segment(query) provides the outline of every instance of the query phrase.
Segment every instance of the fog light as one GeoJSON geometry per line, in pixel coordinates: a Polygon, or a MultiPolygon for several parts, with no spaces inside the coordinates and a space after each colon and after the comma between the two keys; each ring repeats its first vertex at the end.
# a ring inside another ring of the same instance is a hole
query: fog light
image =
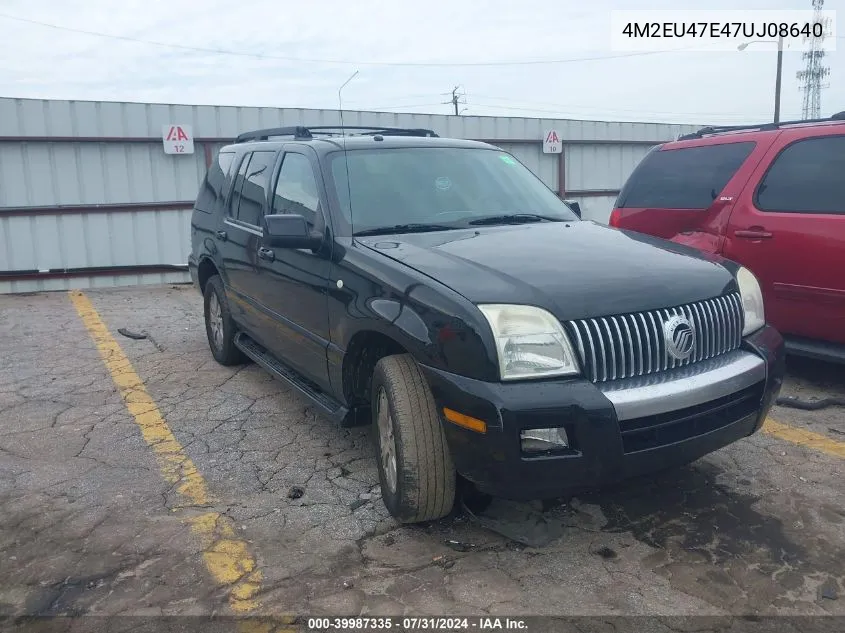
{"type": "Polygon", "coordinates": [[[569,440],[565,428],[561,427],[556,427],[552,428],[525,429],[520,433],[522,451],[525,453],[538,453],[550,451],[564,450],[569,448],[569,440]]]}

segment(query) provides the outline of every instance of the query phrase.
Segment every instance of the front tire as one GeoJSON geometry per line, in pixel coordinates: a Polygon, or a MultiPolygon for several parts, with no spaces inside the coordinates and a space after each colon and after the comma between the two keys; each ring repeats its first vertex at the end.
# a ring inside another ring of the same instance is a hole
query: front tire
{"type": "Polygon", "coordinates": [[[245,362],[246,358],[240,350],[234,345],[234,339],[237,329],[231,315],[220,275],[213,275],[206,283],[204,294],[204,310],[206,331],[210,349],[216,361],[222,365],[227,366],[236,365],[245,362]]]}
{"type": "Polygon", "coordinates": [[[372,381],[371,402],[373,433],[376,446],[378,467],[383,500],[390,514],[402,523],[414,523],[439,519],[449,514],[454,507],[456,473],[432,394],[420,370],[409,354],[384,357],[377,363],[372,381]]]}

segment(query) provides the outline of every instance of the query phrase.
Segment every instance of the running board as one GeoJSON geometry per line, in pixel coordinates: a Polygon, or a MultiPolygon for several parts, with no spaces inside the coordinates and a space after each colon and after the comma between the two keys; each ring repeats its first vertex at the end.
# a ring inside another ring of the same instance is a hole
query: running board
{"type": "Polygon", "coordinates": [[[243,332],[239,332],[235,337],[234,342],[237,348],[272,375],[293,387],[305,396],[318,408],[321,413],[335,422],[347,427],[355,416],[350,414],[349,410],[332,397],[325,393],[305,379],[297,372],[280,361],[270,352],[243,332]]]}
{"type": "Polygon", "coordinates": [[[789,336],[784,336],[785,342],[785,348],[787,355],[800,356],[833,363],[845,364],[845,345],[837,343],[825,342],[811,339],[789,336]]]}

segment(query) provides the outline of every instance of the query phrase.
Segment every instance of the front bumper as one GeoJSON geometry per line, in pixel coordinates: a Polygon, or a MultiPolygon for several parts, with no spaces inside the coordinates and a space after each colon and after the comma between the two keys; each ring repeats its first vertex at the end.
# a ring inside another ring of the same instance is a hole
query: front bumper
{"type": "Polygon", "coordinates": [[[470,379],[423,366],[440,412],[445,407],[487,422],[487,432],[482,434],[442,420],[457,471],[484,492],[513,499],[554,498],[690,462],[759,430],[781,387],[785,369],[784,342],[779,333],[768,325],[745,339],[740,350],[682,368],[648,376],[596,384],[580,378],[510,383],[490,383],[470,379]],[[571,447],[566,453],[539,457],[526,456],[521,451],[520,432],[525,428],[565,426],[571,447]]]}

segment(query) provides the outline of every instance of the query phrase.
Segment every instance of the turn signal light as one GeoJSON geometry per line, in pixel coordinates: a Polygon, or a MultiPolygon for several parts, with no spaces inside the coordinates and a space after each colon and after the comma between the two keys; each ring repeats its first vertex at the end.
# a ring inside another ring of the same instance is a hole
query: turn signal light
{"type": "Polygon", "coordinates": [[[457,425],[479,433],[486,433],[487,427],[486,423],[482,420],[463,414],[448,408],[444,408],[443,411],[447,420],[457,425]]]}

